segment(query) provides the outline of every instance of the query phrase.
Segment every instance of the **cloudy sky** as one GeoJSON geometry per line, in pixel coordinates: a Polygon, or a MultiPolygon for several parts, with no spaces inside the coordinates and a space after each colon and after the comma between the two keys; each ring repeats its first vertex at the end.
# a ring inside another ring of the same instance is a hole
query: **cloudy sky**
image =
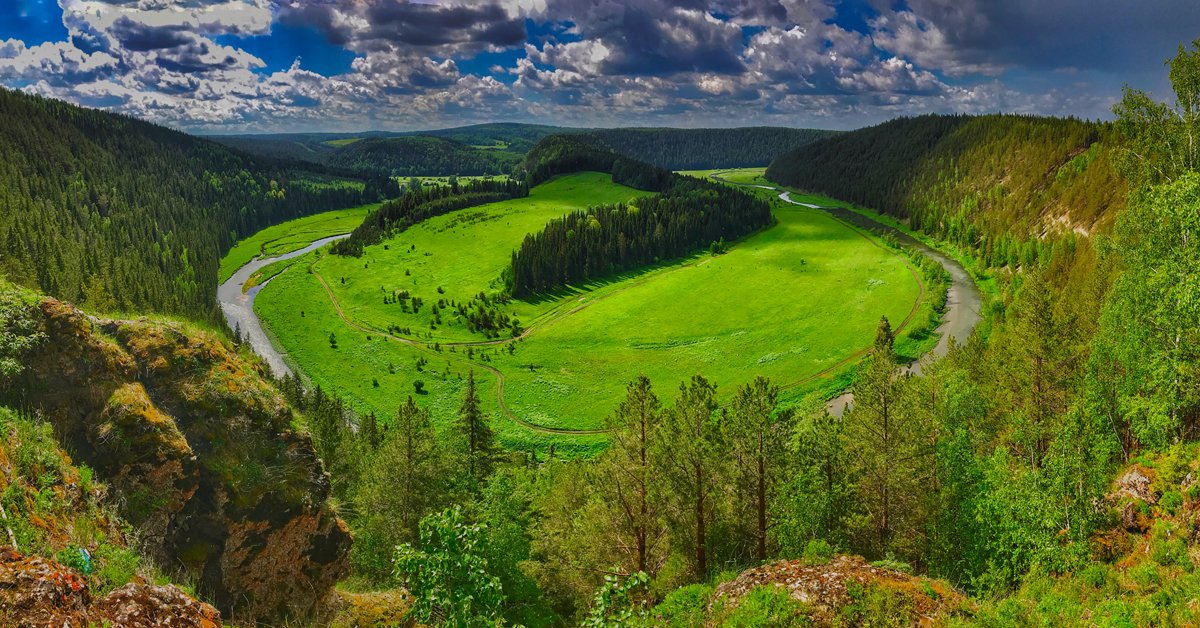
{"type": "Polygon", "coordinates": [[[1125,83],[1166,97],[1165,60],[1179,44],[1200,37],[1200,0],[533,0],[0,0],[0,83],[13,88],[126,113],[195,132],[236,132],[405,130],[507,120],[586,126],[734,126],[759,124],[847,129],[905,114],[928,112],[1011,112],[1106,117],[1125,83]]]}

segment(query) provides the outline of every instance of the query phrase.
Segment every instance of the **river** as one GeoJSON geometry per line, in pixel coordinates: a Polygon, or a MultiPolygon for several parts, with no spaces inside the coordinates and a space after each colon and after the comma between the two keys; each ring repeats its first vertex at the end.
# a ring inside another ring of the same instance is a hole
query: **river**
{"type": "MultiPolygon", "coordinates": [[[[972,277],[960,263],[902,231],[845,208],[816,205],[793,200],[788,192],[782,192],[778,197],[786,202],[824,211],[843,221],[878,234],[886,234],[895,238],[901,245],[913,248],[939,263],[951,275],[945,312],[937,332],[940,336],[938,343],[927,355],[942,357],[948,353],[952,343],[959,345],[965,342],[981,319],[982,294],[972,277]]],[[[829,402],[827,406],[831,413],[840,416],[853,401],[852,393],[847,392],[829,402]]],[[[919,375],[925,360],[921,359],[904,367],[908,372],[919,375]]],[[[778,189],[765,186],[755,186],[767,189],[778,189]]]]}
{"type": "Polygon", "coordinates": [[[348,237],[349,233],[320,239],[301,249],[272,258],[256,258],[239,269],[224,283],[218,287],[218,300],[230,329],[240,328],[255,352],[266,361],[275,375],[280,376],[292,373],[283,355],[270,340],[253,310],[253,303],[257,294],[269,281],[244,291],[244,284],[255,272],[275,262],[298,257],[338,240],[348,237]]]}

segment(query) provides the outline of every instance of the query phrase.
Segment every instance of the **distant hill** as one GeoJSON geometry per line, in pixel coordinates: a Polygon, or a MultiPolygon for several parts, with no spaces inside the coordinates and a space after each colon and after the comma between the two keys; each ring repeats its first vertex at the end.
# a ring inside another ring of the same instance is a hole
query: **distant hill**
{"type": "Polygon", "coordinates": [[[766,172],[769,180],[830,196],[911,220],[912,225],[966,245],[978,246],[998,264],[1015,255],[1016,241],[1069,232],[1090,233],[1109,229],[1118,210],[1124,206],[1126,185],[1111,167],[1113,137],[1108,125],[1071,119],[1006,115],[970,116],[925,116],[899,119],[818,141],[777,157],[766,172]]]}
{"type": "Polygon", "coordinates": [[[818,130],[775,127],[748,127],[724,129],[622,128],[582,132],[586,141],[635,159],[673,170],[767,166],[777,156],[818,140],[835,136],[838,132],[818,130]]]}
{"type": "Polygon", "coordinates": [[[656,128],[581,129],[514,123],[492,123],[437,130],[401,133],[326,133],[235,136],[216,136],[212,139],[253,155],[276,159],[305,161],[361,173],[412,176],[479,175],[508,173],[537,142],[552,134],[575,134],[587,143],[660,167],[676,170],[768,165],[775,156],[837,133],[829,131],[772,127],[755,127],[732,129],[682,129],[656,128]]]}
{"type": "Polygon", "coordinates": [[[334,177],[318,168],[299,168],[252,158],[219,144],[131,118],[6,90],[0,94],[0,205],[0,275],[96,311],[152,311],[186,315],[203,320],[218,321],[215,290],[219,259],[237,238],[282,221],[314,212],[360,204],[372,196],[363,180],[334,177]]]}

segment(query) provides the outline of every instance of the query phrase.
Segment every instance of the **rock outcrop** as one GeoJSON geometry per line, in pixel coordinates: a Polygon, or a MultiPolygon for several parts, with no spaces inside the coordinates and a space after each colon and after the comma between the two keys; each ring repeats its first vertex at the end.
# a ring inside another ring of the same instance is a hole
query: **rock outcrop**
{"type": "Polygon", "coordinates": [[[185,324],[144,319],[123,321],[92,318],[64,303],[47,298],[38,305],[41,331],[46,339],[29,356],[19,385],[25,402],[40,409],[53,424],[60,439],[77,459],[93,467],[111,486],[123,516],[140,530],[146,552],[163,565],[179,565],[198,579],[198,590],[227,614],[252,619],[310,616],[348,569],[349,531],[329,506],[330,483],[309,437],[296,429],[296,415],[267,380],[264,368],[257,361],[244,359],[219,336],[185,324]]]}
{"type": "Polygon", "coordinates": [[[72,570],[56,562],[37,557],[27,557],[9,548],[0,550],[0,624],[17,628],[60,628],[64,626],[120,626],[124,628],[221,628],[220,613],[210,605],[199,602],[176,587],[130,583],[99,599],[93,598],[84,578],[72,570]]]}
{"type": "Polygon", "coordinates": [[[780,561],[744,571],[736,578],[718,586],[713,595],[713,606],[735,607],[743,597],[758,586],[774,586],[784,588],[790,597],[803,603],[811,612],[809,619],[817,625],[837,625],[844,609],[855,602],[855,596],[872,587],[892,598],[895,612],[903,609],[914,625],[938,625],[969,608],[967,598],[941,581],[918,577],[896,570],[874,566],[858,556],[839,556],[825,563],[808,563],[801,561],[780,561]]]}

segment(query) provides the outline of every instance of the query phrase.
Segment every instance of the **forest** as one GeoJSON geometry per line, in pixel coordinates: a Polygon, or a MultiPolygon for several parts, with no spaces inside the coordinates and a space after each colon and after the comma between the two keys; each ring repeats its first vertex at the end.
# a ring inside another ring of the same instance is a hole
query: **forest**
{"type": "Polygon", "coordinates": [[[1126,182],[1113,167],[1118,137],[1111,125],[1077,120],[1013,115],[928,115],[899,119],[815,142],[779,157],[770,165],[766,176],[773,181],[824,194],[909,220],[911,226],[958,245],[977,249],[990,265],[1025,264],[1037,256],[1039,248],[1071,234],[1105,233],[1125,203],[1126,182]]]}
{"type": "Polygon", "coordinates": [[[715,250],[746,235],[771,224],[772,218],[769,206],[765,201],[726,186],[662,171],[661,182],[643,174],[633,182],[627,172],[653,173],[654,168],[618,158],[613,167],[613,181],[656,191],[659,195],[640,198],[627,204],[595,206],[551,222],[540,232],[527,235],[513,257],[505,277],[511,296],[523,298],[680,257],[710,247],[715,250]]]}
{"type": "Polygon", "coordinates": [[[637,160],[672,170],[682,170],[768,166],[775,157],[821,139],[838,136],[837,132],[820,130],[771,127],[745,127],[725,129],[619,128],[583,131],[580,140],[637,160]]]}
{"type": "Polygon", "coordinates": [[[4,124],[0,134],[0,268],[9,279],[97,311],[146,311],[176,314],[207,321],[218,320],[215,279],[220,258],[238,238],[289,218],[375,201],[383,194],[378,183],[332,176],[319,170],[301,170],[250,159],[217,144],[137,120],[0,89],[0,115],[6,120],[20,120],[21,124],[4,124]]]}
{"type": "Polygon", "coordinates": [[[335,243],[331,249],[333,254],[360,257],[364,247],[377,243],[392,234],[428,218],[470,207],[528,196],[529,188],[523,182],[507,179],[494,179],[472,180],[461,183],[453,176],[447,185],[423,186],[419,180],[410,183],[400,197],[386,202],[367,216],[363,223],[354,230],[347,239],[335,243]]]}
{"type": "Polygon", "coordinates": [[[529,124],[498,123],[410,133],[318,134],[292,134],[237,136],[213,136],[214,140],[259,157],[324,165],[345,173],[403,176],[492,175],[511,174],[528,151],[549,135],[575,135],[581,142],[663,168],[678,170],[768,165],[774,157],[820,139],[838,135],[830,131],[769,127],[753,127],[724,129],[617,128],[611,129],[576,129],[529,124]]]}

